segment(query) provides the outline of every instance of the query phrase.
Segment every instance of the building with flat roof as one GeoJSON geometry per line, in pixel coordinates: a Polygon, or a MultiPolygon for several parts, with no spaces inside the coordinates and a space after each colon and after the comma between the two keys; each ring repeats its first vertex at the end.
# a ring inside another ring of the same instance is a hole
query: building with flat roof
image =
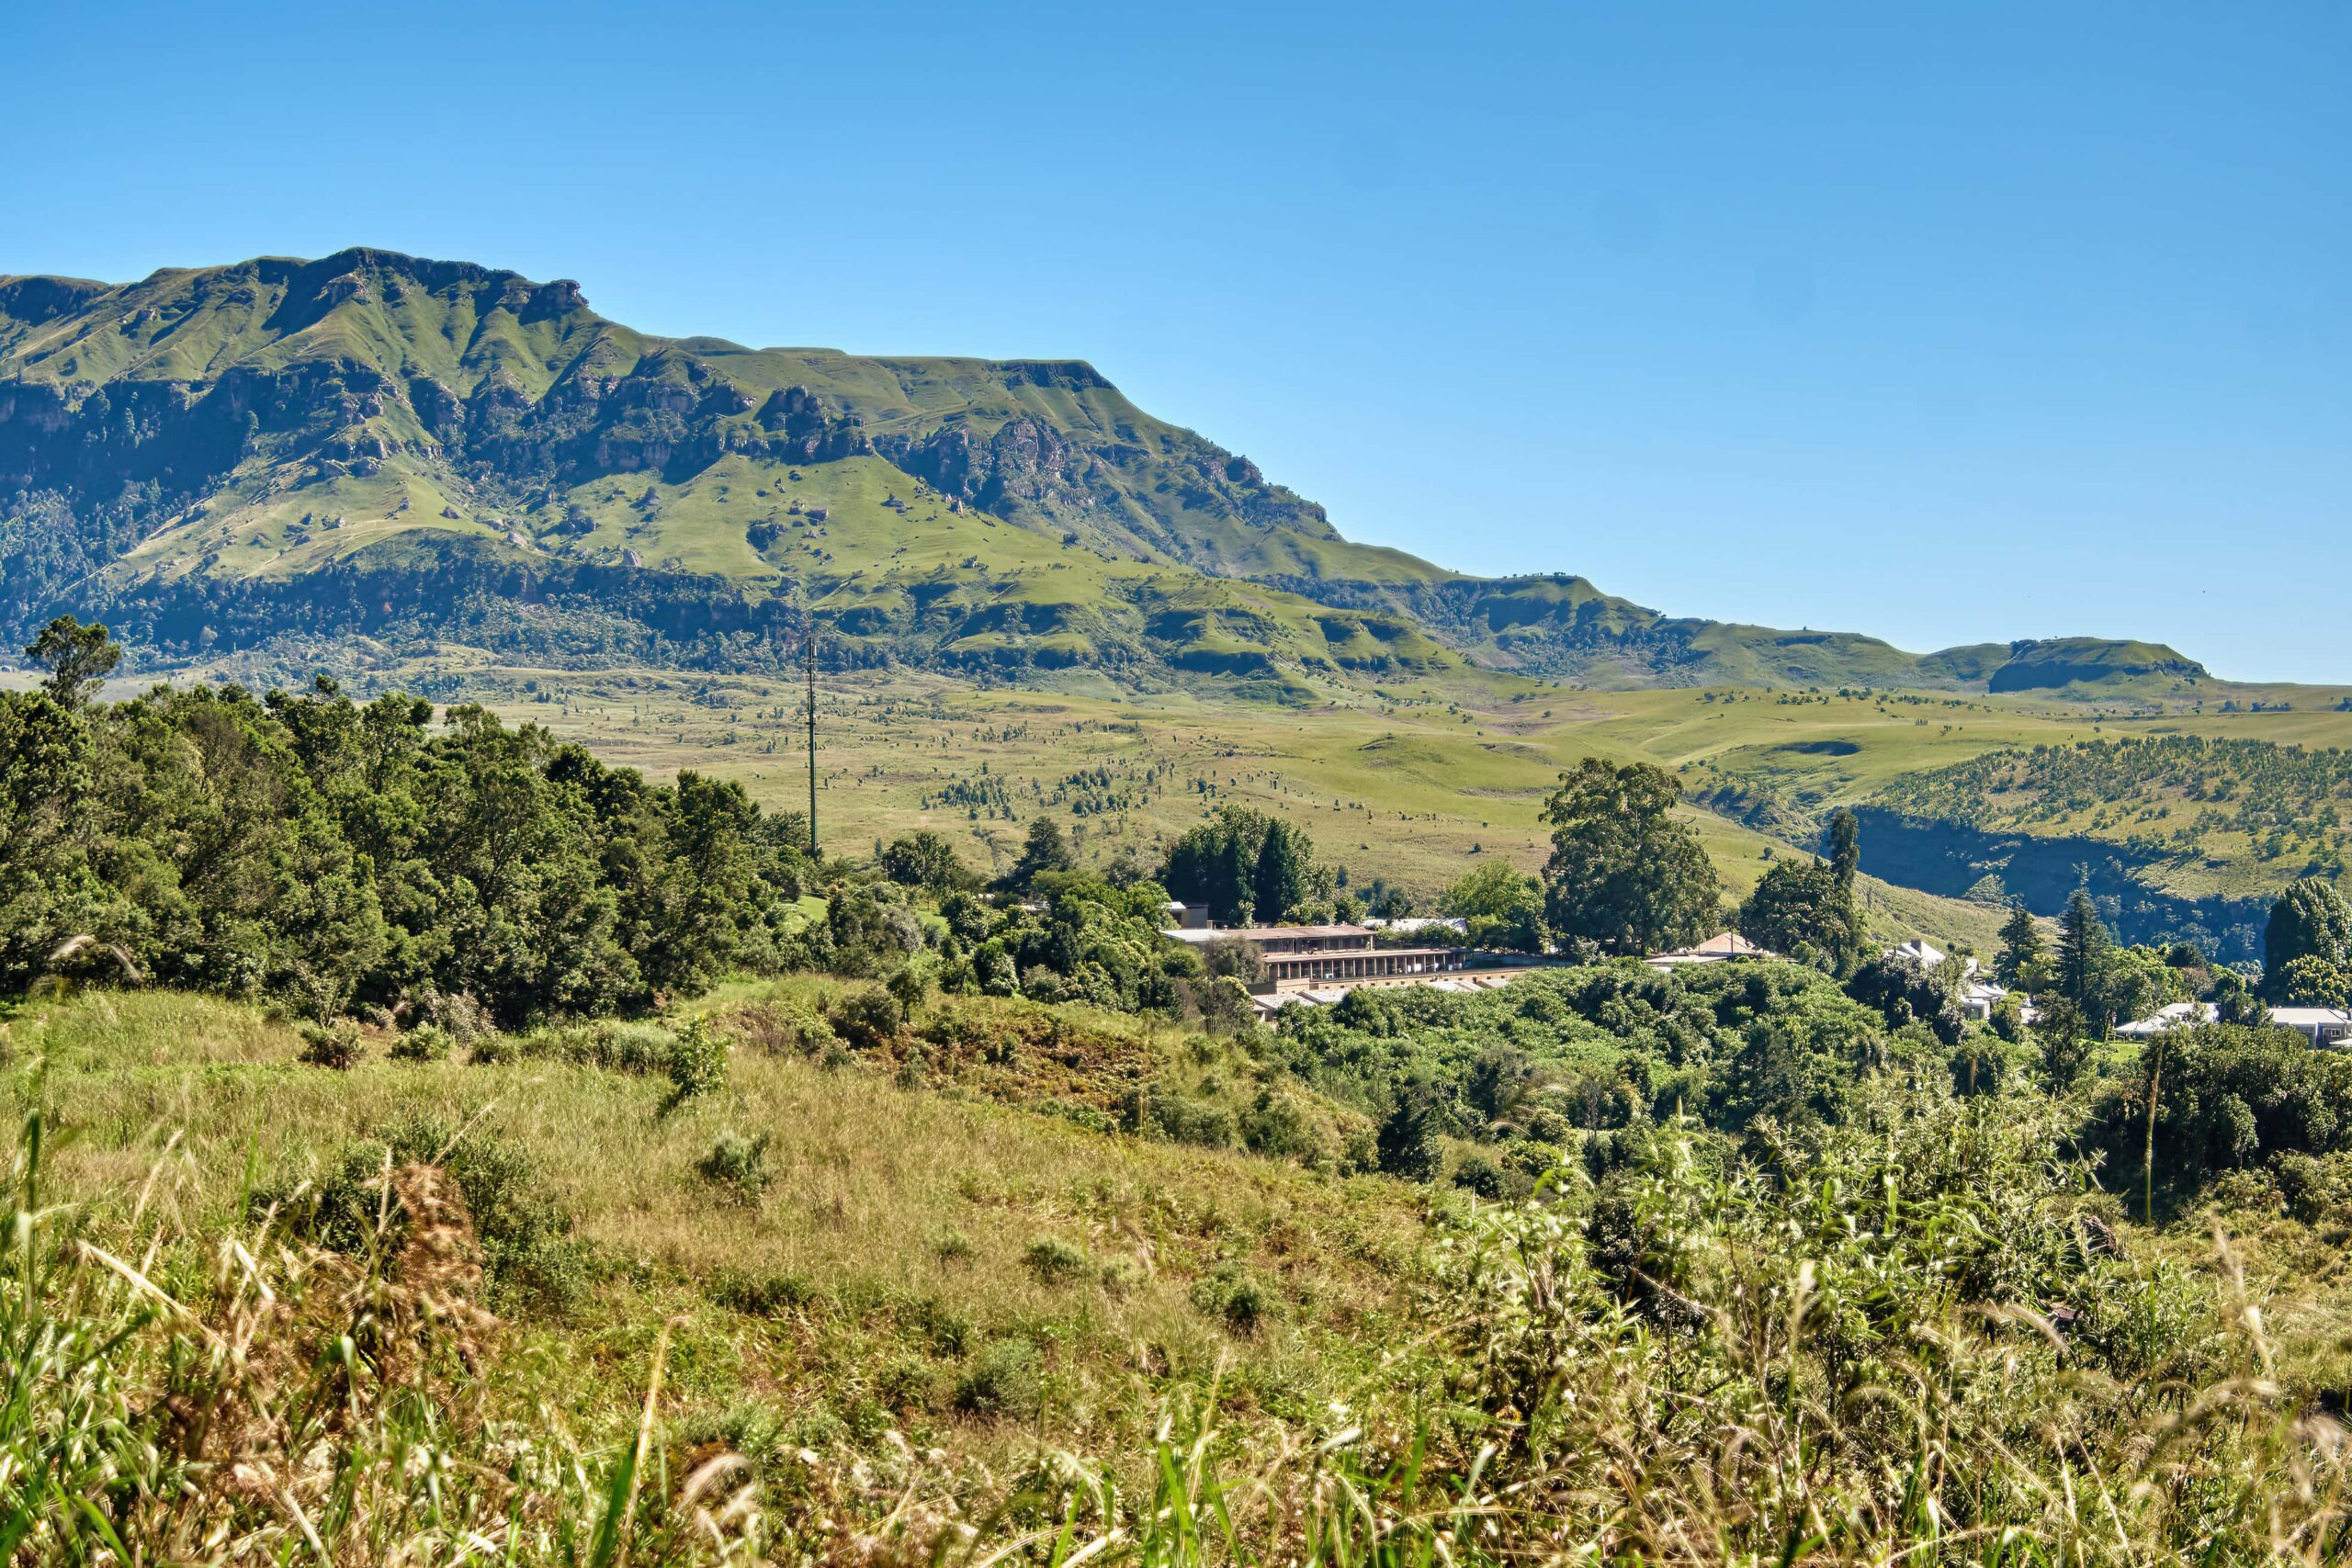
{"type": "Polygon", "coordinates": [[[1194,946],[1223,941],[1239,941],[1250,943],[1269,956],[1328,951],[1368,951],[1374,946],[1374,933],[1367,927],[1353,924],[1291,925],[1168,930],[1162,934],[1194,946]]]}
{"type": "Polygon", "coordinates": [[[1301,989],[1333,984],[1350,985],[1382,982],[1408,983],[1470,968],[1470,952],[1456,947],[1406,947],[1376,948],[1367,945],[1361,948],[1307,950],[1266,953],[1262,962],[1274,990],[1301,989]]]}

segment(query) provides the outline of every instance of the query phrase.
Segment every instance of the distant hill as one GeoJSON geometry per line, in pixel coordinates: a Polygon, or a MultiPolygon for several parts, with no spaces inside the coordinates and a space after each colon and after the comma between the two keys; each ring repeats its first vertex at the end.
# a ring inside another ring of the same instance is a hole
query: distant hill
{"type": "Polygon", "coordinates": [[[13,637],[62,607],[105,618],[162,658],[361,637],[401,647],[453,640],[561,662],[635,658],[690,666],[755,666],[788,656],[798,601],[825,628],[829,660],[862,665],[897,662],[1003,677],[1081,664],[1142,684],[1211,674],[1288,691],[1305,675],[1382,677],[1478,663],[1598,684],[1911,685],[2078,695],[2177,690],[2210,679],[2200,666],[2161,646],[2075,638],[1911,655],[1874,638],[1666,617],[1571,576],[1481,580],[1341,537],[1319,506],[1271,481],[1247,458],[1142,412],[1084,362],[882,357],[648,336],[595,314],[574,284],[361,248],[315,261],[277,258],[159,273],[128,286],[39,276],[0,278],[0,628],[13,637]]]}

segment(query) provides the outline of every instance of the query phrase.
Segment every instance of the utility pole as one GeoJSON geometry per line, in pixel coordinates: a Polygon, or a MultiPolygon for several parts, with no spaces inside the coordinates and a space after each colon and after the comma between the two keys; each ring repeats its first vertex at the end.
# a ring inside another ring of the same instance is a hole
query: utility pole
{"type": "Polygon", "coordinates": [[[812,861],[820,860],[818,837],[817,783],[817,643],[813,615],[804,608],[802,618],[806,685],[808,805],[808,852],[812,861]]]}

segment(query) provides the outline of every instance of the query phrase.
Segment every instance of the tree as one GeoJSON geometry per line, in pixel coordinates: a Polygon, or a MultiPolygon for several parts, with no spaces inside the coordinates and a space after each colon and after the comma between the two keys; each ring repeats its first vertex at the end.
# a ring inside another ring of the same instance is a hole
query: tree
{"type": "Polygon", "coordinates": [[[1313,896],[1317,882],[1312,842],[1304,832],[1287,822],[1268,820],[1250,874],[1257,918],[1272,921],[1288,918],[1292,910],[1313,896]]]}
{"type": "Polygon", "coordinates": [[[2105,1019],[2126,1021],[2153,1017],[2164,1006],[2190,998],[2190,987],[2183,972],[2169,964],[2161,951],[2148,946],[2115,946],[2109,951],[2098,998],[2105,1019]]]}
{"type": "Polygon", "coordinates": [[[1159,879],[1174,897],[1206,908],[1212,919],[1228,925],[1278,921],[1329,889],[1332,874],[1317,864],[1311,839],[1298,828],[1248,808],[1227,806],[1191,829],[1170,846],[1159,879]]]}
{"type": "Polygon", "coordinates": [[[51,621],[24,651],[28,659],[51,672],[43,689],[61,705],[69,709],[79,707],[119,664],[123,654],[104,625],[81,626],[72,615],[63,615],[51,621]]]}
{"type": "Polygon", "coordinates": [[[1198,951],[1204,973],[1214,978],[1232,978],[1240,982],[1246,990],[1262,984],[1266,974],[1262,950],[1255,943],[1237,937],[1221,937],[1200,944],[1198,951]]]}
{"type": "Polygon", "coordinates": [[[2305,878],[2293,884],[2274,904],[2265,934],[2264,995],[2274,1002],[2283,1001],[2289,969],[2298,959],[2316,959],[2334,965],[2345,965],[2352,956],[2352,910],[2333,885],[2316,878],[2305,878]]]}
{"type": "Polygon", "coordinates": [[[2297,957],[2286,966],[2274,987],[2274,993],[2281,1005],[2342,1008],[2352,1004],[2352,973],[2342,964],[2312,954],[2297,957]]]}
{"type": "Polygon", "coordinates": [[[1498,859],[1483,864],[1457,880],[1440,899],[1441,913],[1465,921],[1470,941],[1475,944],[1530,953],[1542,953],[1545,942],[1544,894],[1540,882],[1498,859]]]}
{"type": "Polygon", "coordinates": [[[1544,871],[1547,921],[1562,938],[1586,938],[1611,953],[1637,954],[1681,945],[1700,938],[1720,916],[1720,882],[1695,832],[1670,816],[1680,795],[1672,777],[1643,761],[1616,766],[1600,759],[1587,759],[1566,773],[1546,805],[1543,819],[1553,828],[1554,849],[1544,871]]]}
{"type": "Polygon", "coordinates": [[[2222,968],[2214,974],[2211,998],[2216,1008],[2216,1021],[2224,1024],[2249,1027],[2267,1027],[2270,1021],[2268,1011],[2256,989],[2243,974],[2232,968],[2222,968]]]}
{"type": "Polygon", "coordinates": [[[919,829],[899,836],[884,849],[879,858],[880,868],[888,879],[901,886],[924,888],[942,893],[974,886],[978,878],[964,865],[952,842],[943,835],[930,829],[919,829]]]}
{"type": "Polygon", "coordinates": [[[2021,900],[2013,901],[2000,932],[2001,946],[1995,963],[1995,976],[2004,987],[2030,989],[2041,973],[2045,949],[2043,938],[2031,914],[2021,900]]]}
{"type": "Polygon", "coordinates": [[[1966,1027],[1957,991],[1962,964],[1951,961],[1932,970],[1905,956],[1889,954],[1874,957],[1860,966],[1846,988],[1852,998],[1879,1010],[1893,1028],[1915,1021],[1925,1023],[1943,1044],[1959,1044],[1966,1027]]]}
{"type": "Polygon", "coordinates": [[[2032,1028],[2039,1053],[2039,1065],[2044,1086],[2054,1093],[2064,1093],[2078,1082],[2089,1065],[2092,1050],[2090,1020],[2075,1003],[2064,998],[2052,999],[2043,1006],[2032,1028]]]}
{"type": "Polygon", "coordinates": [[[1737,915],[1737,930],[1758,945],[1842,977],[1852,975],[1861,960],[1865,947],[1863,923],[1848,883],[1839,882],[1834,864],[1815,861],[1778,861],[1769,869],[1737,915]]]}
{"type": "Polygon", "coordinates": [[[2076,888],[2061,919],[2055,980],[2058,994],[2079,1012],[2086,1027],[2102,1036],[2112,1021],[2107,1010],[2107,971],[2111,945],[2109,937],[2086,890],[2076,888]]]}
{"type": "Polygon", "coordinates": [[[1426,1181],[1435,1174],[1442,1157],[1438,1139],[1447,1121],[1442,1090],[1434,1083],[1417,1077],[1399,1086],[1392,1107],[1378,1129],[1376,1142],[1378,1167],[1384,1172],[1415,1181],[1426,1181]]]}
{"type": "Polygon", "coordinates": [[[1849,808],[1840,807],[1831,815],[1828,832],[1831,846],[1830,865],[1838,886],[1850,895],[1860,863],[1860,824],[1856,814],[1849,808]]]}
{"type": "Polygon", "coordinates": [[[1009,890],[1024,891],[1043,874],[1070,871],[1076,863],[1058,824],[1050,818],[1040,817],[1033,822],[1025,839],[1023,852],[1000,884],[1009,890]]]}

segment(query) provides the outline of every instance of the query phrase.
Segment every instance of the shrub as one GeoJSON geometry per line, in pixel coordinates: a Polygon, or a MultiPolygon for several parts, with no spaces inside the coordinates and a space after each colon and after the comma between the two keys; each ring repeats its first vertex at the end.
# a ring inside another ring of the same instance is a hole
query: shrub
{"type": "Polygon", "coordinates": [[[466,992],[448,993],[427,991],[416,1009],[420,1021],[440,1029],[457,1044],[471,1046],[497,1032],[488,1011],[477,998],[466,992]]]}
{"type": "Polygon", "coordinates": [[[1154,1134],[1173,1142],[1214,1148],[1230,1147],[1237,1137],[1236,1119],[1231,1111],[1206,1100],[1154,1085],[1144,1090],[1130,1092],[1125,1104],[1127,1124],[1136,1131],[1154,1134]]]}
{"type": "Polygon", "coordinates": [[[2352,1153],[2339,1152],[2320,1156],[2293,1153],[2281,1155],[2275,1163],[2272,1176],[2289,1213],[2304,1224],[2342,1223],[2352,1212],[2352,1153]]]}
{"type": "Polygon", "coordinates": [[[451,1053],[452,1040],[448,1032],[437,1025],[425,1023],[412,1029],[400,1036],[390,1048],[390,1055],[392,1059],[406,1062],[435,1062],[447,1060],[451,1053]]]}
{"type": "Polygon", "coordinates": [[[325,1023],[306,1021],[297,1026],[304,1043],[300,1059],[306,1064],[338,1070],[347,1070],[356,1065],[361,1055],[361,1038],[357,1026],[346,1019],[325,1023]]]}
{"type": "Polygon", "coordinates": [[[255,1213],[275,1206],[292,1233],[342,1252],[363,1251],[380,1213],[390,1221],[392,1238],[405,1234],[406,1219],[386,1198],[385,1177],[399,1167],[415,1164],[438,1165],[454,1181],[475,1229],[491,1301],[502,1311],[523,1308],[561,1316],[575,1308],[590,1283],[591,1256],[586,1244],[573,1236],[570,1211],[543,1189],[527,1159],[516,1149],[486,1138],[459,1135],[459,1126],[432,1116],[410,1116],[393,1123],[380,1137],[356,1139],[344,1145],[307,1190],[292,1181],[285,1189],[259,1186],[249,1201],[255,1213]]]}
{"type": "Polygon", "coordinates": [[[1309,1107],[1297,1095],[1269,1089],[1261,1089],[1252,1106],[1238,1118],[1238,1130],[1243,1145],[1253,1152],[1273,1157],[1292,1158],[1311,1166],[1326,1162],[1329,1156],[1325,1140],[1309,1107]]]}
{"type": "Polygon", "coordinates": [[[697,1166],[705,1179],[729,1188],[741,1201],[756,1202],[773,1180],[765,1158],[770,1143],[770,1134],[763,1132],[755,1138],[748,1138],[731,1130],[722,1132],[697,1166]]]}
{"type": "Polygon", "coordinates": [[[1089,1259],[1083,1250],[1060,1237],[1046,1236],[1035,1241],[1024,1253],[1024,1262],[1034,1275],[1043,1283],[1059,1285],[1088,1272],[1089,1259]]]}
{"type": "Polygon", "coordinates": [[[725,1268],[713,1274],[706,1283],[704,1294],[717,1305],[751,1316],[774,1317],[808,1304],[816,1296],[813,1288],[798,1275],[783,1272],[752,1273],[725,1268]]]}
{"type": "Polygon", "coordinates": [[[1279,1310],[1280,1298],[1273,1286],[1242,1265],[1227,1262],[1195,1281],[1191,1293],[1194,1305],[1237,1336],[1250,1337],[1279,1310]]]}
{"type": "Polygon", "coordinates": [[[911,964],[894,970],[885,981],[885,989],[900,1009],[902,1018],[910,1017],[920,1010],[930,995],[931,984],[923,971],[911,964]]]}
{"type": "MultiPolygon", "coordinates": [[[[680,1037],[658,1024],[608,1020],[567,1026],[533,1034],[518,1043],[516,1054],[530,1056],[548,1056],[569,1063],[640,1076],[668,1076],[680,1037]]],[[[481,1059],[481,1043],[476,1043],[476,1058],[481,1059]]]]}
{"type": "Polygon", "coordinates": [[[930,1407],[934,1382],[934,1368],[929,1360],[918,1355],[903,1355],[887,1363],[875,1377],[875,1395],[886,1407],[901,1412],[917,1412],[930,1407]]]}
{"type": "Polygon", "coordinates": [[[1025,1338],[1006,1337],[990,1340],[968,1361],[958,1377],[954,1391],[954,1403],[959,1410],[983,1416],[1022,1416],[1035,1406],[1042,1384],[1041,1362],[1036,1348],[1025,1338]]]}
{"type": "Polygon", "coordinates": [[[727,1081],[728,1044],[703,1019],[693,1020],[676,1037],[666,1064],[668,1075],[674,1087],[676,1099],[682,1100],[720,1089],[727,1081]]]}
{"type": "Polygon", "coordinates": [[[1532,1181],[1520,1171],[1504,1168],[1484,1154],[1475,1153],[1464,1158],[1456,1167],[1451,1179],[1453,1185],[1489,1201],[1499,1201],[1523,1197],[1532,1190],[1532,1181]]]}
{"type": "Polygon", "coordinates": [[[827,1021],[835,1034],[847,1044],[859,1050],[876,1050],[896,1043],[904,1021],[904,1010],[899,998],[888,989],[860,989],[836,999],[827,1010],[827,1021]]]}

